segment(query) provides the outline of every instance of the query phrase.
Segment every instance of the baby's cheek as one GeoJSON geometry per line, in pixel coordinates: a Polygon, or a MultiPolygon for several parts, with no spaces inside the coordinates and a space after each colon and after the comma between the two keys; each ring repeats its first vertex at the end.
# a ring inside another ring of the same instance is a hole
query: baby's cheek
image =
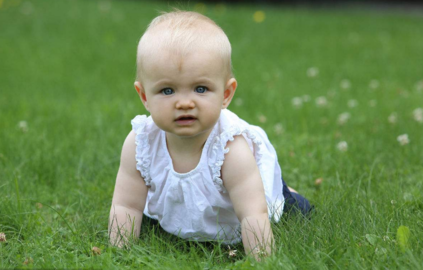
{"type": "Polygon", "coordinates": [[[220,108],[215,108],[214,110],[210,111],[208,115],[209,115],[209,120],[210,124],[215,124],[218,120],[220,116],[221,112],[222,109],[220,108]]]}
{"type": "Polygon", "coordinates": [[[166,124],[163,120],[163,115],[158,112],[151,112],[151,116],[154,122],[159,128],[164,129],[165,129],[166,125],[166,124]]]}

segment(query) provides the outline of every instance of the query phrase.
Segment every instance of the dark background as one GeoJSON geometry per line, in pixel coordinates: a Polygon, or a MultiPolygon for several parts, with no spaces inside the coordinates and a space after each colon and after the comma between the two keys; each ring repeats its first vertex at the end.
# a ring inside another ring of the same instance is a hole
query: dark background
{"type": "MultiPolygon", "coordinates": [[[[211,3],[215,2],[222,3],[239,3],[262,4],[271,4],[294,5],[321,6],[327,7],[328,6],[342,6],[346,4],[351,5],[357,4],[358,5],[367,5],[385,7],[403,7],[423,9],[423,0],[406,0],[402,1],[398,0],[397,1],[391,0],[392,1],[382,0],[222,0],[204,0],[201,2],[211,3]]],[[[169,0],[162,0],[165,2],[169,2],[169,0]]],[[[181,2],[179,1],[173,1],[176,2],[181,2]]]]}

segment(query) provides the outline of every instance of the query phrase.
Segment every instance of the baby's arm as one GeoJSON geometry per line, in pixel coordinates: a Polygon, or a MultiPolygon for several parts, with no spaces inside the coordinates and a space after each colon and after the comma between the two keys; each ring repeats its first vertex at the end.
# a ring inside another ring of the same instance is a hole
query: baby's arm
{"type": "Polygon", "coordinates": [[[120,166],[117,176],[110,214],[109,221],[109,235],[111,244],[121,247],[127,242],[128,238],[134,237],[138,238],[140,231],[143,213],[145,205],[148,189],[142,177],[136,168],[135,151],[135,133],[131,130],[125,141],[122,149],[120,166]]]}
{"type": "Polygon", "coordinates": [[[260,257],[270,255],[273,243],[273,235],[268,215],[268,211],[262,179],[253,154],[243,136],[236,136],[233,142],[228,142],[227,146],[230,150],[225,157],[225,161],[222,167],[222,178],[234,207],[235,212],[241,223],[242,243],[247,254],[251,254],[260,261],[260,257]]]}

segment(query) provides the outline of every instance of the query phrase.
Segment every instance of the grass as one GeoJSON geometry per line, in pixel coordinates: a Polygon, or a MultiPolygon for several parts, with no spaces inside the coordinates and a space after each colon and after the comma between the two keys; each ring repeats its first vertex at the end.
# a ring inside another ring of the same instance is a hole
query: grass
{"type": "Polygon", "coordinates": [[[229,108],[249,122],[263,127],[277,150],[284,177],[288,184],[309,198],[318,210],[310,221],[295,217],[285,219],[273,227],[278,247],[274,256],[259,264],[246,259],[241,246],[230,247],[239,251],[237,258],[228,258],[228,248],[220,244],[187,242],[165,233],[156,225],[144,224],[140,239],[127,251],[108,246],[107,222],[122,143],[130,128],[130,121],[135,115],[146,113],[133,88],[136,44],[149,21],[157,15],[157,10],[169,10],[165,2],[141,1],[104,2],[73,0],[56,1],[50,0],[29,1],[1,0],[0,5],[0,229],[8,240],[0,243],[0,268],[125,268],[178,269],[182,268],[209,269],[382,269],[423,269],[423,150],[423,124],[413,119],[413,110],[423,107],[423,16],[392,11],[372,11],[355,8],[334,10],[241,5],[187,4],[181,8],[202,10],[221,25],[232,41],[234,71],[239,83],[236,99],[229,108]],[[292,98],[310,96],[299,109],[292,105],[292,98]],[[265,12],[265,20],[257,24],[252,18],[257,9],[265,12]],[[408,134],[411,143],[402,146],[396,141],[400,134],[408,134]],[[410,230],[409,238],[396,233],[401,224],[410,230]],[[350,119],[343,125],[338,123],[339,114],[350,113],[350,119]],[[336,146],[341,140],[349,143],[347,152],[339,151],[336,146]],[[319,97],[326,97],[327,105],[319,108],[314,101],[319,97]],[[312,67],[319,69],[316,77],[309,77],[306,72],[312,67]],[[395,111],[397,121],[391,124],[387,119],[395,111]],[[95,256],[92,251],[93,246],[101,248],[101,254],[95,256]],[[349,100],[355,100],[358,106],[348,107],[349,100]],[[283,132],[274,128],[278,123],[283,126],[283,132]],[[321,185],[314,185],[317,178],[323,178],[321,185]]]}

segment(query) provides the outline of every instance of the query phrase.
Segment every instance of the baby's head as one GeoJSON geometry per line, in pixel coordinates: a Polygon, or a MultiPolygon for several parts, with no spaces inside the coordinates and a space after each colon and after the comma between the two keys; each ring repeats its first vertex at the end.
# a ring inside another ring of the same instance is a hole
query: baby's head
{"type": "Polygon", "coordinates": [[[201,14],[195,12],[183,11],[177,10],[169,13],[165,13],[157,17],[152,21],[139,42],[137,52],[137,66],[136,81],[142,82],[145,71],[145,63],[149,60],[154,60],[154,58],[161,57],[164,52],[171,55],[171,60],[180,66],[184,63],[184,58],[190,53],[201,50],[216,54],[216,61],[222,61],[222,67],[228,79],[232,77],[231,58],[231,46],[227,36],[221,28],[211,19],[201,14]]]}
{"type": "Polygon", "coordinates": [[[218,120],[221,110],[228,106],[236,90],[237,83],[231,72],[231,46],[227,37],[221,28],[216,25],[212,20],[200,14],[193,12],[176,11],[164,14],[154,19],[140,40],[137,53],[137,75],[135,87],[144,105],[158,127],[168,132],[185,136],[192,136],[211,129],[218,120]],[[185,118],[180,121],[181,117],[185,118]]]}

